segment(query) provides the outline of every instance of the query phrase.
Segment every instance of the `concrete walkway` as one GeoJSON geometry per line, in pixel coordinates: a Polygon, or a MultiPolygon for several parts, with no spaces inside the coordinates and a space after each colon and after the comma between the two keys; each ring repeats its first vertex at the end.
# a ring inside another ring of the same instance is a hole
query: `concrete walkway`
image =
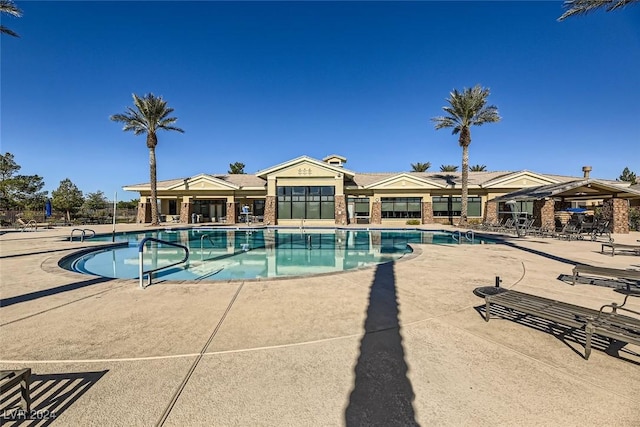
{"type": "MultiPolygon", "coordinates": [[[[502,286],[593,308],[625,298],[613,288],[585,284],[573,286],[562,280],[576,262],[612,267],[640,269],[640,257],[629,254],[601,255],[599,242],[535,238],[508,239],[508,245],[414,245],[415,254],[390,264],[339,274],[281,280],[187,284],[159,284],[140,291],[136,281],[102,279],[70,272],[57,267],[59,258],[80,248],[104,243],[64,241],[71,227],[0,235],[0,369],[33,368],[33,413],[42,418],[56,414],[56,425],[101,426],[363,426],[367,425],[476,426],[602,425],[637,426],[640,421],[640,347],[628,345],[615,357],[606,353],[604,342],[597,341],[590,359],[584,361],[584,336],[536,318],[483,320],[484,302],[471,292],[478,286],[493,285],[495,275],[503,278],[502,286]]],[[[2,397],[0,415],[10,416],[18,400],[16,394],[2,397]]],[[[640,232],[614,236],[617,242],[639,244],[640,232]]],[[[640,311],[640,298],[630,297],[627,305],[640,311]]],[[[118,226],[118,231],[144,229],[138,225],[118,226]]],[[[111,226],[94,226],[97,232],[111,232],[111,226]]]]}

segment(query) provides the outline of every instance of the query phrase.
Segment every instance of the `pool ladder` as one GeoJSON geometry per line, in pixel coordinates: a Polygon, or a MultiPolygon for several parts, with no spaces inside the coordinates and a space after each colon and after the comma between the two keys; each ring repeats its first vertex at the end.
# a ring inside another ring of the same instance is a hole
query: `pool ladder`
{"type": "Polygon", "coordinates": [[[95,236],[95,231],[91,229],[82,229],[76,228],[71,230],[71,235],[70,233],[69,241],[73,241],[74,235],[76,231],[80,232],[80,242],[83,242],[85,238],[91,238],[95,236]],[[89,231],[92,235],[86,236],[89,231]]]}
{"type": "Polygon", "coordinates": [[[453,240],[457,242],[458,244],[462,243],[462,239],[463,237],[468,241],[472,243],[474,243],[475,239],[475,235],[473,230],[469,230],[464,233],[464,235],[460,230],[456,230],[452,235],[453,240]]]}
{"type": "Polygon", "coordinates": [[[180,264],[185,263],[189,258],[189,250],[186,246],[171,242],[149,237],[145,237],[140,243],[138,247],[139,255],[139,280],[140,288],[143,289],[146,287],[144,284],[144,275],[148,275],[147,286],[151,286],[153,273],[180,264]],[[177,262],[150,270],[144,270],[144,248],[147,242],[149,241],[184,249],[185,255],[183,259],[177,262]]]}

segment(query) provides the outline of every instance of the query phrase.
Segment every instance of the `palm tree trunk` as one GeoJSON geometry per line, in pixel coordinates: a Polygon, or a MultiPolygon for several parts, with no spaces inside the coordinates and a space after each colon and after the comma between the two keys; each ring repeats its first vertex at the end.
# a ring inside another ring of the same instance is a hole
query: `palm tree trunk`
{"type": "Polygon", "coordinates": [[[157,180],[156,165],[155,146],[149,148],[150,181],[151,187],[151,225],[159,225],[159,220],[157,204],[157,180]]]}
{"type": "Polygon", "coordinates": [[[468,222],[468,183],[469,165],[469,161],[468,144],[464,144],[462,147],[463,151],[462,158],[462,177],[461,200],[461,213],[459,225],[467,226],[468,222]]]}

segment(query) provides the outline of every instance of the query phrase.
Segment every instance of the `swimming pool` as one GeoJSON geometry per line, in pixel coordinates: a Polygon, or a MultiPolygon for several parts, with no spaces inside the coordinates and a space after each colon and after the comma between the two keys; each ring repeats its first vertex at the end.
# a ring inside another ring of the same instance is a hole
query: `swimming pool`
{"type": "MultiPolygon", "coordinates": [[[[115,236],[118,247],[105,248],[61,260],[60,266],[69,270],[92,275],[111,278],[134,279],[139,277],[139,243],[146,238],[158,239],[169,243],[147,242],[143,252],[143,267],[145,271],[165,267],[184,259],[185,251],[174,244],[185,245],[189,250],[188,261],[154,272],[154,280],[186,281],[224,281],[311,275],[350,270],[395,260],[411,252],[410,243],[436,244],[457,243],[457,236],[447,232],[388,230],[294,229],[220,229],[192,228],[188,229],[171,229],[140,233],[126,233],[115,236]]],[[[111,241],[112,236],[95,236],[92,240],[111,241]]]]}

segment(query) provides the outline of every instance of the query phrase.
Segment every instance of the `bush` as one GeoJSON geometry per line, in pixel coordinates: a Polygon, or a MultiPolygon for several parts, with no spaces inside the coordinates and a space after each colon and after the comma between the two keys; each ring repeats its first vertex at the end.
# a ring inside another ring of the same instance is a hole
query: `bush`
{"type": "Polygon", "coordinates": [[[640,207],[630,207],[629,210],[629,221],[630,229],[633,231],[640,231],[640,207]]]}
{"type": "Polygon", "coordinates": [[[420,220],[416,219],[410,219],[406,221],[407,226],[408,225],[420,225],[420,220]]]}

